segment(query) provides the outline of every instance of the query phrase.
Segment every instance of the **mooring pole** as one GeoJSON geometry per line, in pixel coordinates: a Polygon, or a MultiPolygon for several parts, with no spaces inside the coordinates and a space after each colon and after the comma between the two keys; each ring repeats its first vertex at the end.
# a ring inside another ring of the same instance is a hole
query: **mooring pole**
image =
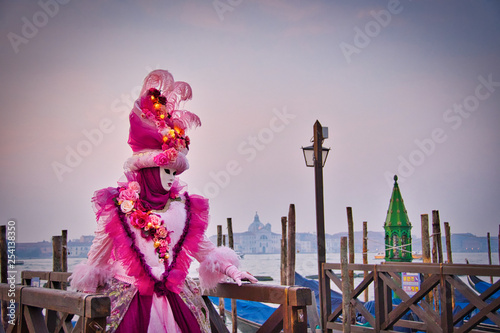
{"type": "Polygon", "coordinates": [[[296,226],[295,205],[291,203],[289,207],[288,220],[288,229],[287,252],[287,276],[286,281],[287,279],[287,285],[291,286],[295,285],[295,266],[296,254],[295,256],[296,248],[295,240],[296,226]]]}
{"type": "Polygon", "coordinates": [[[323,265],[326,261],[325,227],[324,212],[323,179],[323,158],[322,153],[323,129],[319,121],[316,121],[313,128],[314,136],[314,144],[313,142],[315,162],[314,160],[315,182],[316,214],[317,240],[318,262],[318,272],[320,299],[321,318],[322,328],[324,332],[330,332],[326,328],[327,319],[330,312],[331,312],[330,295],[330,282],[326,277],[323,269],[323,265]]]}
{"type": "MultiPolygon", "coordinates": [[[[428,214],[421,214],[421,224],[422,246],[422,258],[424,264],[431,263],[430,239],[429,232],[429,223],[428,214]]],[[[433,291],[432,291],[426,295],[425,299],[429,304],[433,304],[433,291]]],[[[424,279],[426,279],[430,276],[428,274],[424,274],[424,279]]]]}
{"type": "MultiPolygon", "coordinates": [[[[368,264],[368,251],[367,242],[368,238],[367,221],[364,221],[363,224],[363,264],[366,265],[368,264]]],[[[367,287],[364,292],[364,298],[365,302],[368,302],[369,298],[369,290],[367,287]]],[[[364,277],[365,279],[368,275],[368,271],[364,271],[364,277]]]]}
{"type": "Polygon", "coordinates": [[[351,297],[351,288],[350,273],[348,269],[347,250],[347,238],[342,236],[341,240],[341,244],[340,248],[341,252],[341,268],[342,290],[342,311],[343,319],[342,317],[343,333],[351,333],[351,314],[352,316],[350,303],[351,297]]]}
{"type": "Polygon", "coordinates": [[[281,281],[281,285],[288,285],[287,280],[286,270],[287,256],[287,219],[284,215],[283,217],[281,217],[282,232],[281,247],[281,268],[280,273],[281,281]]]}

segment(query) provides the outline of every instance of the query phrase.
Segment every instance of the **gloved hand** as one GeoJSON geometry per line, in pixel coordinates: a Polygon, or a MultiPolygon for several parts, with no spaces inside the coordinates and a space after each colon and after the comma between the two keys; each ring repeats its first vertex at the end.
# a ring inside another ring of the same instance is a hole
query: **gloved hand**
{"type": "Polygon", "coordinates": [[[239,271],[238,268],[233,265],[229,265],[226,269],[225,274],[226,275],[234,280],[240,287],[242,283],[242,279],[246,279],[250,281],[252,283],[257,283],[258,281],[255,277],[250,274],[251,273],[239,271]]]}

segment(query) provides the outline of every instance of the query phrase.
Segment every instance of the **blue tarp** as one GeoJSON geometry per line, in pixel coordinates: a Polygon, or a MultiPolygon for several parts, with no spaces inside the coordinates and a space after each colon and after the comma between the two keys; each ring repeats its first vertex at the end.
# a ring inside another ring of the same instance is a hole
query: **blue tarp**
{"type": "MultiPolygon", "coordinates": [[[[258,302],[249,301],[243,300],[236,300],[237,316],[261,325],[267,320],[276,309],[277,308],[258,302]]],[[[231,299],[225,299],[224,303],[224,307],[226,311],[231,311],[231,299]]],[[[214,304],[219,305],[219,298],[215,297],[209,296],[209,298],[214,304]]]]}

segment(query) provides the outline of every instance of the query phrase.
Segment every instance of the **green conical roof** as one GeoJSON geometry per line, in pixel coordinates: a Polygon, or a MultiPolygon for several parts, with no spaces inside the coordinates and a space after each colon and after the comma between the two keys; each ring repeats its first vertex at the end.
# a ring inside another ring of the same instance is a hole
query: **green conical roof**
{"type": "Polygon", "coordinates": [[[396,174],[394,177],[394,185],[385,223],[384,222],[384,227],[411,227],[411,223],[409,220],[402,196],[397,182],[398,178],[396,174]]]}

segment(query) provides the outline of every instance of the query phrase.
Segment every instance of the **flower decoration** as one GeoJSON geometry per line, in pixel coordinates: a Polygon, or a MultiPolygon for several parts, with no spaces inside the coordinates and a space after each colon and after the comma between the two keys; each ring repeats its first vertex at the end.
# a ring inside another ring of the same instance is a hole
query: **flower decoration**
{"type": "MultiPolygon", "coordinates": [[[[170,249],[169,245],[171,241],[170,235],[172,231],[167,230],[162,219],[161,219],[159,215],[155,214],[150,210],[146,210],[139,200],[140,186],[137,182],[133,181],[120,188],[118,197],[115,198],[115,204],[121,208],[119,209],[130,218],[130,222],[133,227],[141,230],[141,236],[147,239],[151,239],[155,247],[155,251],[158,255],[160,263],[164,263],[164,261],[170,257],[170,249]]],[[[178,193],[173,193],[173,199],[178,199],[178,193]]]]}
{"type": "Polygon", "coordinates": [[[167,165],[171,162],[175,161],[176,160],[178,155],[178,151],[177,150],[173,148],[168,148],[170,149],[165,150],[161,153],[155,156],[154,159],[155,163],[159,166],[163,166],[167,165]]]}
{"type": "Polygon", "coordinates": [[[163,139],[162,151],[166,151],[171,148],[173,148],[178,151],[188,148],[190,142],[189,137],[185,134],[185,130],[179,126],[179,122],[177,118],[172,116],[173,108],[173,104],[168,102],[167,98],[156,88],[150,88],[147,92],[141,99],[141,103],[142,117],[150,119],[156,126],[163,139]]]}

